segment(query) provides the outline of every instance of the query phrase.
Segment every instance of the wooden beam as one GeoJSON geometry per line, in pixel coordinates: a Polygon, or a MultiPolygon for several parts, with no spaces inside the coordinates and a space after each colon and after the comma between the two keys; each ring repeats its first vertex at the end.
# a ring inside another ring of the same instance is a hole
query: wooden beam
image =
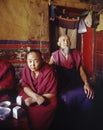
{"type": "Polygon", "coordinates": [[[86,10],[90,9],[91,5],[92,4],[88,4],[77,1],[78,2],[71,0],[73,1],[65,0],[54,0],[54,4],[57,6],[61,6],[70,7],[82,9],[86,9],[86,10]]]}

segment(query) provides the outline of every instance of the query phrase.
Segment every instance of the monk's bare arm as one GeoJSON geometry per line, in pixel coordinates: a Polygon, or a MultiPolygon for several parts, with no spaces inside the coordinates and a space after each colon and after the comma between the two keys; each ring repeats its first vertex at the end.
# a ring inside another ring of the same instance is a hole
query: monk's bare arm
{"type": "Polygon", "coordinates": [[[84,92],[86,93],[88,98],[92,98],[93,100],[94,96],[94,92],[92,88],[90,86],[88,82],[87,77],[85,71],[84,71],[82,66],[80,66],[80,74],[82,81],[83,79],[84,85],[84,92]]]}
{"type": "Polygon", "coordinates": [[[49,63],[50,65],[55,64],[55,62],[53,56],[51,56],[50,59],[49,63]]]}
{"type": "Polygon", "coordinates": [[[54,94],[49,93],[47,94],[39,95],[31,90],[29,87],[26,87],[25,86],[24,91],[27,95],[33,99],[35,100],[33,101],[36,101],[40,106],[44,101],[45,103],[45,98],[50,99],[54,97],[56,95],[54,94]]]}
{"type": "Polygon", "coordinates": [[[80,75],[85,85],[86,82],[87,84],[87,77],[85,72],[84,71],[83,67],[81,65],[80,67],[80,75]]]}

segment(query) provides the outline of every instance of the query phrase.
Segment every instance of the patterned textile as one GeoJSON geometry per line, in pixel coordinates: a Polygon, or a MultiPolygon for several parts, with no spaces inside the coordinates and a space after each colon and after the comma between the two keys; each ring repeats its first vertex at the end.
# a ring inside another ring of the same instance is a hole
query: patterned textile
{"type": "Polygon", "coordinates": [[[0,58],[6,59],[10,61],[13,65],[15,68],[16,74],[16,78],[19,79],[20,79],[21,75],[21,70],[23,66],[24,66],[26,61],[25,62],[26,50],[27,52],[30,48],[35,49],[40,49],[43,54],[45,60],[47,61],[49,58],[49,42],[45,41],[42,41],[41,43],[38,41],[25,41],[9,40],[0,40],[0,58]]]}
{"type": "Polygon", "coordinates": [[[56,17],[56,21],[59,27],[60,26],[66,28],[74,29],[79,27],[78,26],[79,20],[77,19],[70,19],[58,17],[56,17]]]}

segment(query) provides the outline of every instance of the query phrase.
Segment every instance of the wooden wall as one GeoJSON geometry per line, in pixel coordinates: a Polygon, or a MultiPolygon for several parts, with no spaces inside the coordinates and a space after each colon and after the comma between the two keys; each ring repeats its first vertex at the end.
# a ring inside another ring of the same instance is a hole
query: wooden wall
{"type": "Polygon", "coordinates": [[[90,9],[90,4],[88,3],[80,2],[80,0],[54,0],[55,5],[63,6],[68,7],[70,7],[82,9],[90,9]]]}

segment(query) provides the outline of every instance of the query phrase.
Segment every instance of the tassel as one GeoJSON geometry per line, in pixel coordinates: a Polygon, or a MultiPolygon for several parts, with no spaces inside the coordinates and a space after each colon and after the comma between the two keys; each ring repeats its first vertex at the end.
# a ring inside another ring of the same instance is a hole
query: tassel
{"type": "Polygon", "coordinates": [[[52,0],[50,6],[50,21],[54,21],[55,19],[55,14],[54,10],[55,6],[54,5],[54,1],[52,0]]]}

